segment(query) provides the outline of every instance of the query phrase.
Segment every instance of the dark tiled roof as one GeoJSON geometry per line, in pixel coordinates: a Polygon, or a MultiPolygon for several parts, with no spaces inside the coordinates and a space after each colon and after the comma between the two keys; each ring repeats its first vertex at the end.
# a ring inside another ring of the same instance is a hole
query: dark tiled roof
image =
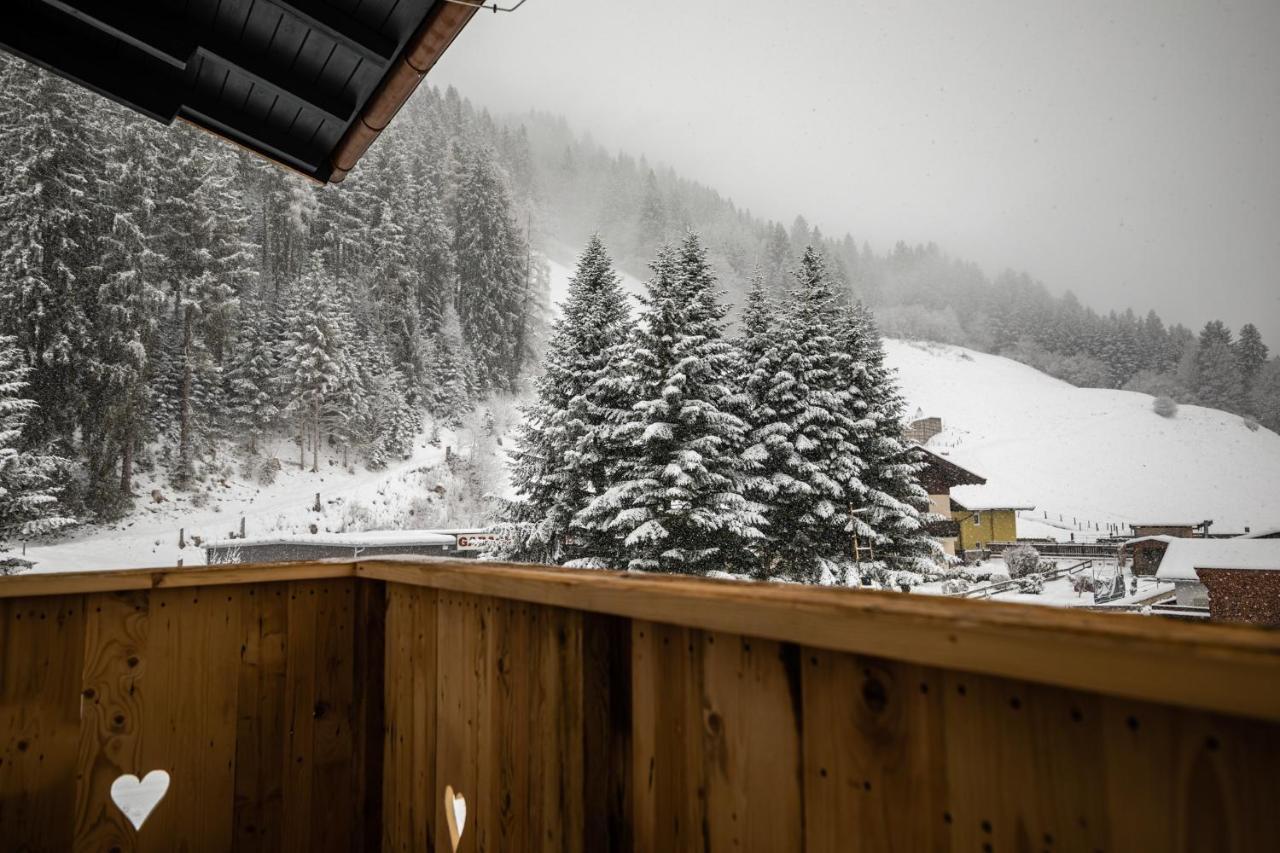
{"type": "Polygon", "coordinates": [[[441,0],[48,0],[12,0],[5,6],[0,46],[160,121],[186,120],[320,181],[341,181],[474,13],[475,7],[441,0]]]}

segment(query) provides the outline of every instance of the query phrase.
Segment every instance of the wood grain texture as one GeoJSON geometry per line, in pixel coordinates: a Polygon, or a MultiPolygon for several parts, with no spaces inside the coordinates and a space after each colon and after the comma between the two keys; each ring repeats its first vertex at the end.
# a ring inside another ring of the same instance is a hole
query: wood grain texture
{"type": "Polygon", "coordinates": [[[0,847],[7,850],[56,851],[72,848],[74,825],[68,818],[73,811],[76,794],[77,747],[80,727],[80,676],[85,626],[84,605],[80,596],[0,600],[0,847]]]}
{"type": "Polygon", "coordinates": [[[369,578],[675,624],[903,661],[1280,721],[1280,633],[1239,626],[1197,624],[1132,615],[1090,613],[1066,609],[871,591],[606,572],[448,560],[359,561],[356,574],[369,578]]]}

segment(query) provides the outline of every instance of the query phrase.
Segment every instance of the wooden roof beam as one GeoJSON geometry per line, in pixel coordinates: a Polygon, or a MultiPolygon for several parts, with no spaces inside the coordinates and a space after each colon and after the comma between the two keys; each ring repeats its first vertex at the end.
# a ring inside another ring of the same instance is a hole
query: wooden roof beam
{"type": "Polygon", "coordinates": [[[312,28],[349,47],[365,59],[383,66],[395,57],[398,45],[395,41],[371,29],[321,0],[258,0],[263,4],[277,9],[299,20],[312,28]]]}

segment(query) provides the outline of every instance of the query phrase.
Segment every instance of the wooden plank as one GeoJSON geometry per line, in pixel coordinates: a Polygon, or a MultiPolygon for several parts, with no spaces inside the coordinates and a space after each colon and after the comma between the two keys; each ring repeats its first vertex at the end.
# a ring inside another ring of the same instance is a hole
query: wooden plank
{"type": "Polygon", "coordinates": [[[146,650],[142,653],[143,710],[138,743],[138,777],[155,769],[166,769],[172,778],[167,793],[137,835],[136,850],[162,852],[185,848],[194,851],[221,851],[231,848],[235,812],[234,763],[236,751],[237,713],[243,588],[213,587],[201,589],[154,590],[150,595],[146,650]]]}
{"type": "Polygon", "coordinates": [[[354,563],[347,561],[246,564],[183,568],[116,570],[71,573],[49,572],[24,574],[0,577],[0,598],[79,594],[157,588],[194,587],[350,577],[354,576],[354,563]]]}
{"type": "Polygon", "coordinates": [[[464,838],[481,835],[480,825],[491,826],[494,817],[480,789],[481,712],[488,689],[488,625],[482,612],[483,600],[475,596],[441,592],[437,607],[437,724],[435,784],[439,790],[431,792],[436,816],[434,829],[435,849],[442,852],[452,850],[443,816],[443,791],[446,784],[465,798],[468,806],[464,838]]]}
{"type": "Polygon", "coordinates": [[[694,638],[703,659],[704,694],[700,718],[685,722],[690,727],[698,726],[701,732],[707,805],[705,836],[714,850],[768,851],[795,849],[803,844],[802,795],[802,714],[799,650],[793,646],[731,634],[700,632],[694,638]]]}
{"type": "Polygon", "coordinates": [[[311,704],[311,821],[313,825],[310,850],[342,853],[352,850],[351,843],[361,805],[358,780],[354,778],[355,748],[354,616],[355,612],[354,581],[342,580],[336,582],[316,581],[306,582],[315,613],[315,694],[311,704]],[[323,829],[316,826],[319,815],[325,816],[323,829]]]}
{"type": "Polygon", "coordinates": [[[79,595],[45,599],[14,599],[0,602],[0,845],[7,849],[41,851],[66,850],[72,848],[74,824],[67,817],[73,812],[76,794],[75,783],[80,710],[79,687],[84,650],[85,614],[79,595]]]}
{"type": "Polygon", "coordinates": [[[583,737],[582,680],[583,670],[581,613],[560,608],[529,608],[536,619],[530,626],[533,633],[531,645],[537,652],[537,663],[532,671],[534,696],[529,717],[530,769],[527,787],[531,807],[530,838],[539,840],[530,849],[574,853],[583,852],[583,737]]]}
{"type": "Polygon", "coordinates": [[[86,615],[81,690],[82,695],[76,802],[74,812],[75,850],[134,849],[135,831],[110,798],[110,786],[120,775],[144,773],[140,752],[144,718],[144,698],[149,685],[146,681],[150,595],[146,590],[124,593],[100,593],[84,597],[86,615]]]}
{"type": "Polygon", "coordinates": [[[619,852],[632,850],[632,696],[631,623],[619,617],[585,614],[583,620],[583,658],[584,662],[583,707],[583,799],[585,815],[584,846],[587,850],[619,852]]]}
{"type": "Polygon", "coordinates": [[[639,853],[664,853],[668,851],[694,851],[704,849],[707,818],[702,740],[702,649],[693,641],[698,632],[666,624],[636,621],[632,627],[634,756],[633,777],[635,851],[639,853]]]}
{"type": "Polygon", "coordinates": [[[383,779],[384,850],[410,852],[435,849],[434,830],[436,817],[435,754],[436,655],[435,590],[389,585],[386,621],[386,719],[383,779]]]}
{"type": "Polygon", "coordinates": [[[445,560],[405,562],[385,560],[357,563],[359,576],[464,592],[728,632],[939,667],[988,674],[1182,706],[1280,720],[1280,635],[1240,626],[1191,624],[1130,615],[1071,612],[1063,609],[856,590],[571,570],[445,560]]]}
{"type": "Polygon", "coordinates": [[[285,699],[288,622],[287,587],[284,583],[249,586],[243,597],[242,638],[237,706],[234,835],[236,850],[269,852],[283,847],[281,820],[284,796],[282,748],[285,736],[285,699]]]}
{"type": "Polygon", "coordinates": [[[385,733],[385,672],[387,592],[385,584],[352,581],[339,582],[354,590],[355,599],[352,625],[354,634],[353,679],[354,694],[351,732],[354,740],[352,775],[355,789],[352,837],[348,849],[356,852],[377,853],[382,847],[382,769],[385,733]]]}

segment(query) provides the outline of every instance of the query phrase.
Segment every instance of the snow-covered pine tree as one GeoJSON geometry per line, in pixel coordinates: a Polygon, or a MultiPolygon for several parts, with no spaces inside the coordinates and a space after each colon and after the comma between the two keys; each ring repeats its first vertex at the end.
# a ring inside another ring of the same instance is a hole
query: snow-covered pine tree
{"type": "Polygon", "coordinates": [[[860,402],[847,381],[850,359],[831,332],[838,311],[821,257],[812,247],[805,250],[764,367],[758,365],[750,378],[751,391],[759,408],[747,456],[761,466],[760,475],[768,480],[770,493],[765,506],[770,535],[762,572],[807,582],[817,582],[855,558],[854,538],[866,539],[874,531],[852,511],[864,503],[865,489],[859,478],[866,467],[858,448],[869,427],[859,416],[860,402]]]}
{"type": "Polygon", "coordinates": [[[1215,320],[1206,324],[1199,337],[1199,344],[1194,357],[1194,388],[1197,401],[1203,405],[1228,411],[1238,411],[1243,398],[1243,381],[1230,330],[1220,321],[1215,320]]]}
{"type": "Polygon", "coordinates": [[[89,306],[90,337],[85,346],[88,365],[84,391],[88,400],[81,416],[81,432],[87,479],[85,499],[90,509],[108,518],[121,514],[131,507],[135,454],[152,435],[151,359],[157,322],[165,297],[155,281],[156,260],[151,245],[154,225],[151,219],[157,172],[154,123],[142,117],[124,113],[104,126],[103,173],[96,178],[96,195],[103,203],[95,210],[96,258],[86,272],[98,283],[95,291],[83,290],[81,296],[89,306]]]}
{"type": "Polygon", "coordinates": [[[843,351],[849,355],[847,382],[856,390],[855,399],[859,415],[867,429],[859,435],[859,452],[866,467],[851,492],[863,491],[861,501],[855,508],[858,520],[872,529],[864,544],[869,549],[862,562],[879,562],[887,569],[917,570],[928,567],[940,553],[936,542],[925,532],[923,515],[929,508],[928,494],[917,479],[925,465],[918,451],[911,449],[904,438],[902,423],[904,403],[895,382],[892,370],[886,365],[883,344],[871,313],[859,302],[842,309],[835,332],[843,351]]]}
{"type": "Polygon", "coordinates": [[[574,523],[612,545],[594,558],[605,561],[618,552],[630,569],[698,574],[744,566],[765,522],[754,505],[743,495],[747,425],[732,411],[739,406],[733,386],[741,371],[738,350],[723,336],[726,308],[717,300],[716,281],[700,239],[690,233],[677,249],[663,248],[653,264],[638,328],[624,367],[625,390],[634,403],[612,432],[613,459],[611,484],[578,514],[574,523]]]}
{"type": "Polygon", "coordinates": [[[237,344],[232,352],[226,376],[226,397],[233,434],[245,438],[249,454],[256,454],[258,437],[272,429],[278,423],[281,413],[280,398],[281,394],[277,344],[272,334],[272,325],[269,309],[257,301],[242,312],[237,344]]]}
{"type": "Polygon", "coordinates": [[[1250,400],[1255,379],[1259,371],[1267,361],[1269,350],[1262,340],[1260,332],[1254,324],[1248,323],[1242,327],[1235,345],[1236,359],[1242,378],[1243,391],[1246,402],[1250,400]]]}
{"type": "Polygon", "coordinates": [[[0,155],[6,167],[0,171],[0,334],[12,336],[32,371],[30,392],[38,405],[26,425],[27,440],[42,443],[56,439],[71,448],[78,415],[85,402],[82,394],[85,365],[82,348],[89,335],[81,289],[95,286],[80,276],[93,259],[94,212],[90,194],[94,176],[101,170],[99,124],[83,119],[94,107],[91,94],[21,60],[0,56],[0,155]]]}
{"type": "Polygon", "coordinates": [[[305,454],[309,446],[312,452],[312,471],[319,470],[319,450],[326,428],[331,427],[332,405],[335,397],[353,372],[347,347],[348,330],[333,291],[333,285],[318,256],[312,256],[299,286],[297,295],[289,304],[286,319],[287,332],[281,362],[281,388],[287,403],[284,413],[296,423],[300,448],[300,466],[306,468],[305,454]]]}
{"type": "Polygon", "coordinates": [[[74,523],[74,519],[65,514],[58,502],[59,483],[64,475],[65,461],[54,456],[25,452],[21,449],[25,424],[36,406],[35,401],[24,396],[30,371],[23,363],[23,357],[12,337],[0,337],[0,553],[13,538],[25,538],[49,533],[74,523]]]}
{"type": "Polygon", "coordinates": [[[527,254],[523,238],[512,220],[512,208],[506,183],[490,147],[462,145],[456,147],[451,189],[449,193],[457,284],[455,304],[464,335],[477,360],[477,376],[486,390],[513,391],[521,371],[519,331],[527,286],[527,254]]]}
{"type": "Polygon", "coordinates": [[[590,239],[577,263],[560,316],[553,324],[543,363],[543,370],[536,383],[536,400],[524,410],[525,417],[516,434],[512,460],[512,484],[520,497],[507,508],[510,544],[501,557],[552,564],[579,557],[584,552],[584,532],[574,530],[572,520],[596,492],[608,486],[608,460],[600,456],[596,435],[607,432],[615,420],[614,402],[595,386],[618,360],[629,337],[629,314],[621,281],[598,234],[590,239]]]}

